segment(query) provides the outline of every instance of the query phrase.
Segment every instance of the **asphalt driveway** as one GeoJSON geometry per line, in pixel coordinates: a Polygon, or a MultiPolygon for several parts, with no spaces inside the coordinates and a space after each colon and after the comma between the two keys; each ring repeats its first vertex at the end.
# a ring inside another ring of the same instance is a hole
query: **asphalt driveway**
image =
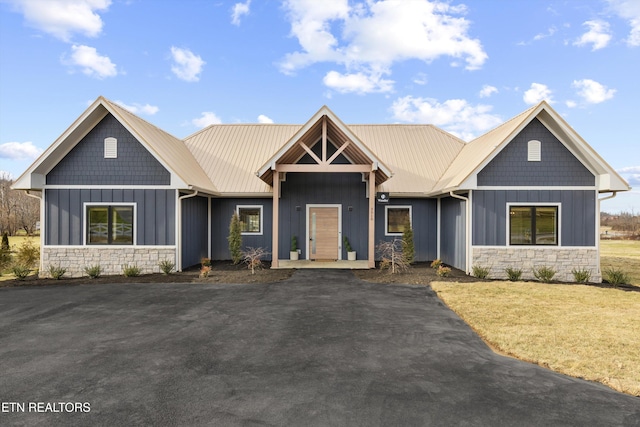
{"type": "Polygon", "coordinates": [[[560,375],[537,366],[496,355],[427,288],[364,283],[354,278],[349,271],[316,270],[297,271],[289,281],[266,285],[164,284],[48,286],[0,289],[0,425],[360,425],[365,426],[390,425],[546,425],[640,425],[640,399],[613,391],[604,386],[560,375]],[[85,404],[82,411],[69,412],[68,402],[85,404]]]}

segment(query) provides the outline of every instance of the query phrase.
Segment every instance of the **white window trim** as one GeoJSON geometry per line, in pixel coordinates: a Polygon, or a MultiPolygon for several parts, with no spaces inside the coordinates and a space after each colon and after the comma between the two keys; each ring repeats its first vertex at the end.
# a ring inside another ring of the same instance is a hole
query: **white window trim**
{"type": "Polygon", "coordinates": [[[83,246],[116,248],[120,247],[125,248],[129,248],[133,246],[137,246],[137,203],[133,202],[83,202],[83,219],[82,223],[83,241],[83,246]],[[133,232],[133,241],[132,245],[108,245],[87,244],[87,208],[95,206],[133,206],[133,223],[134,227],[133,232]]]}
{"type": "Polygon", "coordinates": [[[264,228],[263,215],[263,205],[236,205],[236,212],[240,218],[240,209],[259,209],[260,214],[260,218],[259,231],[257,232],[242,232],[241,235],[251,235],[255,236],[259,235],[263,235],[264,228]]]}
{"type": "Polygon", "coordinates": [[[409,218],[411,227],[413,228],[412,213],[412,205],[385,205],[385,220],[384,224],[385,236],[402,236],[404,233],[388,233],[388,209],[409,209],[409,218]]]}
{"type": "Polygon", "coordinates": [[[107,159],[116,159],[118,156],[117,143],[117,139],[113,137],[108,137],[104,139],[104,158],[107,159]]]}
{"type": "Polygon", "coordinates": [[[506,207],[506,231],[505,238],[507,247],[522,248],[546,248],[561,247],[562,245],[561,239],[562,233],[562,220],[561,203],[557,202],[509,202],[506,207]],[[557,226],[558,228],[557,245],[510,245],[510,209],[513,205],[515,207],[519,206],[542,207],[557,207],[557,226]]]}

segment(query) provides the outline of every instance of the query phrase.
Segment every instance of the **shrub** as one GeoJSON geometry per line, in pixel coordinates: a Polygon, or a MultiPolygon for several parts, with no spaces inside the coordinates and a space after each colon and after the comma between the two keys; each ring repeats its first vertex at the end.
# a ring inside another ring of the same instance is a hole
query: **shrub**
{"type": "Polygon", "coordinates": [[[141,275],[141,270],[137,265],[133,264],[133,265],[126,264],[122,266],[123,275],[126,277],[136,277],[141,275]]]}
{"type": "Polygon", "coordinates": [[[89,266],[84,268],[85,273],[91,278],[94,279],[100,277],[101,273],[102,273],[100,265],[92,265],[94,266],[89,266]]]}
{"type": "Polygon", "coordinates": [[[577,283],[588,283],[591,277],[591,272],[588,270],[583,268],[579,269],[573,268],[571,272],[572,272],[574,279],[577,283]]]}
{"type": "MultiPolygon", "coordinates": [[[[297,237],[294,235],[292,235],[291,240],[291,247],[290,251],[292,252],[296,252],[298,250],[297,241],[297,237]]],[[[346,240],[346,237],[345,238],[346,240]]]]}
{"type": "Polygon", "coordinates": [[[205,278],[209,276],[211,270],[211,266],[209,266],[203,265],[200,270],[199,278],[205,278]]]}
{"type": "Polygon", "coordinates": [[[10,266],[12,261],[11,252],[9,248],[3,245],[1,246],[0,247],[0,275],[10,266]]]}
{"type": "Polygon", "coordinates": [[[50,265],[49,268],[49,273],[50,277],[54,279],[59,280],[63,277],[66,272],[66,268],[59,266],[50,265]]]}
{"type": "Polygon", "coordinates": [[[510,281],[517,281],[521,280],[522,274],[523,273],[522,269],[520,269],[508,267],[508,268],[504,269],[510,281]]]}
{"type": "Polygon", "coordinates": [[[414,235],[409,221],[407,221],[405,225],[403,234],[402,239],[402,247],[403,255],[405,259],[408,264],[412,264],[415,258],[414,235]]]}
{"type": "Polygon", "coordinates": [[[4,232],[2,236],[2,239],[0,248],[9,250],[10,248],[8,236],[8,232],[4,232]]]}
{"type": "Polygon", "coordinates": [[[40,252],[38,247],[34,246],[30,239],[25,239],[16,252],[15,259],[16,264],[24,266],[30,269],[34,267],[38,264],[40,257],[40,252]]]}
{"type": "Polygon", "coordinates": [[[202,257],[204,258],[201,258],[201,266],[211,266],[211,259],[206,257],[202,257]]]}
{"type": "Polygon", "coordinates": [[[172,273],[174,271],[175,267],[175,263],[174,263],[169,260],[164,260],[159,262],[159,267],[163,274],[168,275],[172,273]]]}
{"type": "Polygon", "coordinates": [[[436,274],[440,277],[448,277],[451,271],[451,268],[445,266],[441,264],[442,265],[439,265],[436,271],[436,274]]]}
{"type": "Polygon", "coordinates": [[[228,241],[230,254],[233,264],[237,264],[241,261],[242,257],[242,249],[241,251],[242,244],[241,223],[238,214],[234,212],[231,219],[229,227],[229,235],[227,239],[228,241]]]}
{"type": "Polygon", "coordinates": [[[542,282],[547,283],[551,282],[557,271],[550,267],[544,266],[542,266],[538,268],[534,268],[533,271],[534,277],[538,280],[542,282]]]}
{"type": "Polygon", "coordinates": [[[24,265],[20,264],[16,264],[12,266],[12,271],[18,280],[23,280],[30,274],[31,270],[30,268],[24,265]]]}
{"type": "Polygon", "coordinates": [[[478,265],[474,265],[472,268],[472,272],[473,276],[482,279],[486,279],[489,275],[490,270],[489,267],[483,267],[478,265]]]}
{"type": "Polygon", "coordinates": [[[347,237],[345,236],[344,235],[343,240],[344,246],[347,252],[352,252],[352,248],[347,237]]]}
{"type": "Polygon", "coordinates": [[[262,258],[268,254],[265,248],[259,247],[258,248],[248,247],[243,253],[243,260],[251,271],[251,274],[255,274],[255,271],[263,268],[262,262],[262,258]]]}
{"type": "Polygon", "coordinates": [[[434,259],[430,265],[430,267],[434,269],[438,269],[438,268],[442,263],[443,262],[439,259],[436,259],[435,261],[434,259]]]}
{"type": "Polygon", "coordinates": [[[392,274],[394,274],[408,270],[410,266],[405,257],[402,250],[402,240],[398,239],[395,239],[391,241],[381,241],[376,247],[381,259],[380,270],[389,269],[392,274]]]}
{"type": "Polygon", "coordinates": [[[630,277],[624,272],[620,269],[610,267],[604,270],[605,280],[609,283],[615,285],[626,284],[630,284],[630,277]]]}

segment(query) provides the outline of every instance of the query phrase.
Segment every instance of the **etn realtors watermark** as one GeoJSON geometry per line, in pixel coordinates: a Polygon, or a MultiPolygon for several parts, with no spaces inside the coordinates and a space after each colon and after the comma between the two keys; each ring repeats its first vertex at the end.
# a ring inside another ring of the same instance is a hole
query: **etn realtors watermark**
{"type": "Polygon", "coordinates": [[[75,413],[82,412],[87,413],[91,411],[91,406],[89,402],[3,402],[0,403],[0,412],[3,413],[75,413]]]}

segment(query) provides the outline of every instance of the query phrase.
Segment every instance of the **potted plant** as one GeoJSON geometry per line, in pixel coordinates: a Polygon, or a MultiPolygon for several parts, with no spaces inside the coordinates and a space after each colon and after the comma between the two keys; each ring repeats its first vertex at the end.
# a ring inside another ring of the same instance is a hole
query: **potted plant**
{"type": "Polygon", "coordinates": [[[344,244],[344,246],[347,252],[347,259],[350,261],[355,261],[356,259],[356,251],[353,251],[352,247],[351,246],[347,237],[346,236],[343,238],[344,244]]]}
{"type": "Polygon", "coordinates": [[[290,260],[295,261],[299,260],[299,256],[297,244],[297,238],[294,234],[291,239],[290,260]]]}

